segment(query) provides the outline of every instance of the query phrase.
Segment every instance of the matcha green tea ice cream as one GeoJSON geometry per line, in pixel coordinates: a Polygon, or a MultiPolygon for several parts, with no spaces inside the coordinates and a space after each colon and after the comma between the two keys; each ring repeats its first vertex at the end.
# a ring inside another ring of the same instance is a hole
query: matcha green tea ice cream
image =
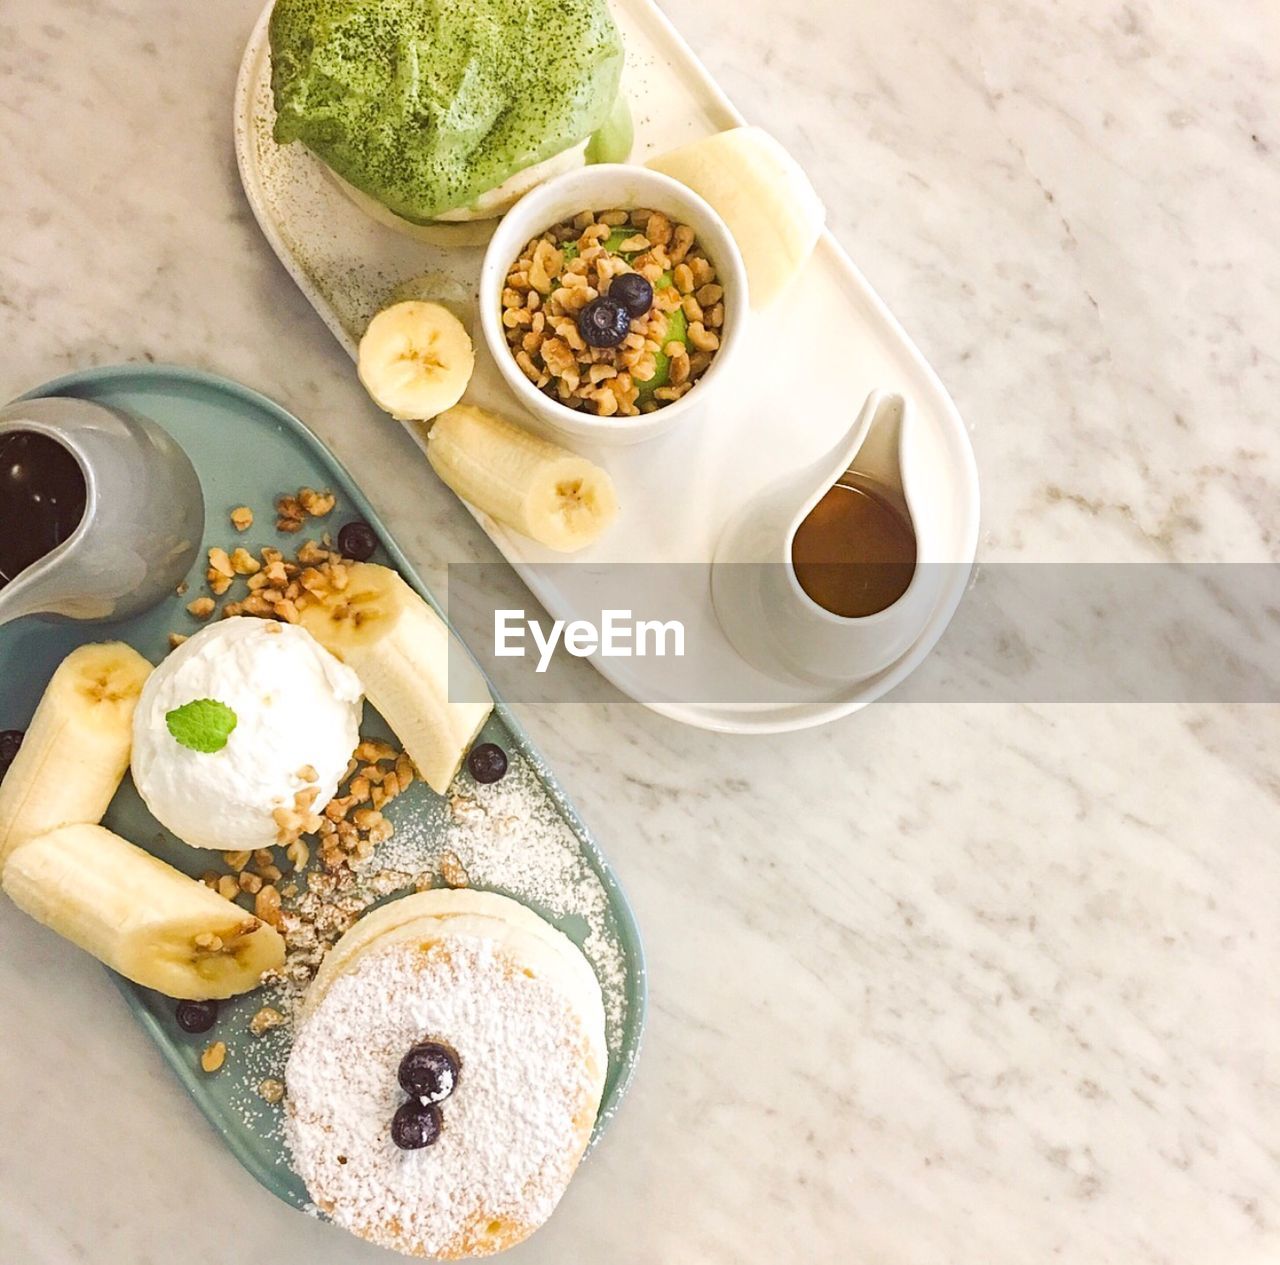
{"type": "Polygon", "coordinates": [[[495,217],[542,178],[587,162],[623,160],[631,145],[630,114],[619,92],[624,47],[605,0],[277,0],[270,22],[272,85],[276,110],[275,139],[282,144],[300,140],[352,189],[361,203],[415,226],[495,217]]]}

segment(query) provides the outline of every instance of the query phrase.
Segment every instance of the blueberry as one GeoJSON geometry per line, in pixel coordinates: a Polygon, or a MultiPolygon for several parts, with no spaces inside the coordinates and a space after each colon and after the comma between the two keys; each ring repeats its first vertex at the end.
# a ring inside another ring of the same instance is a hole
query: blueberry
{"type": "Polygon", "coordinates": [[[442,1102],[454,1091],[460,1075],[460,1062],[455,1051],[440,1042],[426,1041],[413,1046],[402,1059],[398,1073],[399,1084],[411,1098],[426,1105],[442,1102]]]}
{"type": "Polygon", "coordinates": [[[406,1150],[419,1149],[433,1144],[439,1138],[443,1125],[441,1109],[435,1103],[424,1105],[411,1099],[401,1105],[394,1115],[390,1129],[392,1141],[398,1148],[406,1150]]]}
{"type": "Polygon", "coordinates": [[[345,557],[358,562],[368,561],[373,555],[379,544],[377,535],[368,524],[359,519],[345,524],[341,529],[338,536],[338,547],[341,554],[345,557]]]}
{"type": "Polygon", "coordinates": [[[468,756],[467,763],[469,771],[477,782],[486,784],[498,782],[505,776],[508,768],[508,759],[502,748],[493,743],[482,743],[472,749],[468,756]]]}
{"type": "Polygon", "coordinates": [[[648,279],[639,273],[632,272],[619,275],[612,282],[607,295],[622,304],[632,318],[638,318],[647,314],[653,306],[654,296],[653,288],[648,279]]]}
{"type": "Polygon", "coordinates": [[[184,1000],[179,1002],[176,1009],[176,1018],[180,1028],[189,1033],[202,1033],[211,1029],[216,1021],[218,1013],[218,1002],[209,1000],[201,1001],[184,1000]]]}
{"type": "Polygon", "coordinates": [[[622,343],[630,331],[631,316],[624,304],[611,296],[601,296],[586,304],[579,313],[577,321],[579,331],[588,345],[599,348],[615,347],[622,343]]]}
{"type": "Polygon", "coordinates": [[[24,737],[24,732],[19,730],[0,731],[0,777],[7,770],[17,755],[24,737]]]}

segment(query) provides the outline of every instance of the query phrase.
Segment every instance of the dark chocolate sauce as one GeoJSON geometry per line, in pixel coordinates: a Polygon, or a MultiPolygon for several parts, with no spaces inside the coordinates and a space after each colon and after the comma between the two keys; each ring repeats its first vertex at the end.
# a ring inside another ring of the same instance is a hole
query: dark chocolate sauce
{"type": "Polygon", "coordinates": [[[0,588],[69,538],[82,520],[86,503],[86,485],[80,466],[70,452],[54,440],[35,432],[17,431],[0,435],[0,588]]]}

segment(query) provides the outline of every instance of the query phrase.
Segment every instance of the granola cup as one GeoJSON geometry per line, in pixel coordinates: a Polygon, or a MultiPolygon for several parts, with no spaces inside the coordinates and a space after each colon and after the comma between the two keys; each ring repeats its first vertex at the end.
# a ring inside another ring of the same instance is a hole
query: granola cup
{"type": "Polygon", "coordinates": [[[642,167],[602,165],[566,174],[543,185],[515,205],[494,234],[486,253],[480,283],[481,323],[486,342],[506,382],[527,409],[562,436],[612,446],[632,444],[662,434],[679,424],[687,415],[713,404],[718,385],[726,381],[735,351],[742,341],[748,305],[746,274],[738,248],[722,220],[706,202],[680,183],[642,167]],[[691,388],[649,412],[601,416],[583,407],[580,400],[569,406],[538,386],[516,359],[504,321],[504,296],[513,265],[532,240],[557,225],[588,212],[637,208],[655,211],[672,224],[687,225],[696,236],[699,250],[712,263],[723,309],[716,335],[717,348],[691,388]]]}

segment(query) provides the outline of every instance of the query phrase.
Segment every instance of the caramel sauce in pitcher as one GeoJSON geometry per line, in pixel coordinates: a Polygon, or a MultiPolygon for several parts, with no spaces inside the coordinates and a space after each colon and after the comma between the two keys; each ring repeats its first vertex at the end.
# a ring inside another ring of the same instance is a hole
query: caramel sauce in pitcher
{"type": "Polygon", "coordinates": [[[54,440],[35,432],[17,431],[0,435],[0,589],[25,569],[59,546],[72,535],[83,518],[86,505],[86,483],[79,464],[69,451],[54,440]]]}
{"type": "Polygon", "coordinates": [[[887,609],[902,597],[913,579],[917,558],[916,536],[909,518],[895,493],[872,479],[851,470],[823,496],[797,528],[791,547],[791,562],[800,586],[814,602],[835,615],[850,618],[866,617],[887,609]]]}

